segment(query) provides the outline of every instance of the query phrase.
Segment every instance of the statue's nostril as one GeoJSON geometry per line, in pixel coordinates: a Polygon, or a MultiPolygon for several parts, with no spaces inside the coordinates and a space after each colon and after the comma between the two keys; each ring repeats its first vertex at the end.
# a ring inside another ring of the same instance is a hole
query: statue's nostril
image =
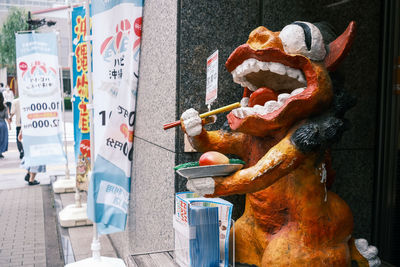
{"type": "Polygon", "coordinates": [[[269,47],[273,47],[281,49],[282,45],[278,36],[280,34],[271,31],[266,28],[261,26],[254,30],[253,31],[249,36],[247,43],[250,47],[256,50],[261,49],[265,49],[269,47]]]}

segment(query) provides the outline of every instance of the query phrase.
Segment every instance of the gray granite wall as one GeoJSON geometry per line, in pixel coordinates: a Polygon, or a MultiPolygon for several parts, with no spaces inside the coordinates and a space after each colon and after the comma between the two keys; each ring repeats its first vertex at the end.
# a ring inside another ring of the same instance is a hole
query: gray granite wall
{"type": "MultiPolygon", "coordinates": [[[[205,103],[206,73],[206,60],[217,48],[219,52],[219,70],[218,97],[211,107],[215,108],[240,101],[243,91],[240,85],[233,83],[230,73],[226,70],[224,65],[231,52],[239,45],[247,41],[248,34],[261,22],[260,1],[248,0],[237,0],[234,5],[230,0],[214,1],[199,1],[181,0],[180,17],[179,23],[180,27],[179,34],[178,91],[177,112],[179,117],[186,109],[193,107],[201,113],[207,111],[205,103]]],[[[197,161],[200,155],[199,153],[183,153],[183,136],[182,131],[178,130],[177,135],[177,163],[197,161]]],[[[244,208],[243,204],[244,196],[229,196],[228,200],[236,204],[234,214],[236,218],[243,212],[244,208]]],[[[176,191],[186,190],[186,179],[176,175],[176,191]]],[[[209,129],[219,129],[226,120],[225,115],[219,115],[216,125],[212,125],[209,129]]]]}
{"type": "MultiPolygon", "coordinates": [[[[348,203],[353,211],[355,223],[354,235],[370,239],[371,233],[373,189],[375,164],[374,156],[376,129],[376,117],[379,76],[379,48],[381,9],[380,0],[369,1],[355,0],[344,1],[330,0],[287,0],[273,1],[269,0],[251,1],[239,0],[234,2],[226,0],[212,1],[200,1],[180,0],[180,16],[178,22],[178,58],[177,111],[178,117],[182,112],[191,107],[205,112],[206,59],[215,49],[219,49],[219,86],[218,99],[213,106],[218,107],[238,101],[241,97],[242,89],[232,81],[231,75],[226,71],[224,64],[230,53],[239,45],[244,43],[252,29],[262,25],[274,31],[280,30],[286,25],[296,20],[316,22],[325,20],[333,25],[340,34],[352,19],[357,22],[357,36],[350,54],[341,65],[340,71],[347,75],[345,87],[359,99],[357,105],[349,111],[346,117],[352,122],[353,126],[333,149],[333,164],[337,174],[333,189],[348,203]]],[[[177,164],[197,160],[199,153],[183,153],[183,134],[178,130],[176,147],[177,155],[177,164]]],[[[239,216],[243,209],[243,198],[238,196],[228,198],[235,204],[235,217],[239,216]]],[[[176,191],[185,191],[185,179],[176,176],[176,191]]],[[[219,122],[210,128],[217,128],[222,125],[225,116],[219,116],[219,122]]]]}

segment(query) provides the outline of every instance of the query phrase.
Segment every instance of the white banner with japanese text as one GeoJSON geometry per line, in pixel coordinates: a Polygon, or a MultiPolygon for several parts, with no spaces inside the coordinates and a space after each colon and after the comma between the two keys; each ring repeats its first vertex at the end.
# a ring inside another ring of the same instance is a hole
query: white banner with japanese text
{"type": "Polygon", "coordinates": [[[33,166],[52,164],[65,164],[66,160],[66,156],[63,149],[62,132],[62,118],[60,82],[58,58],[57,45],[57,38],[55,33],[22,33],[16,35],[16,60],[18,84],[18,88],[20,97],[21,119],[21,128],[23,136],[24,158],[24,166],[28,167],[33,166]]]}
{"type": "Polygon", "coordinates": [[[143,0],[115,0],[111,1],[99,0],[92,3],[91,10],[92,14],[93,70],[93,88],[95,151],[95,163],[89,186],[88,199],[88,217],[96,223],[99,234],[106,234],[124,230],[127,216],[130,190],[132,153],[133,147],[133,128],[135,116],[135,108],[138,77],[143,0]]]}

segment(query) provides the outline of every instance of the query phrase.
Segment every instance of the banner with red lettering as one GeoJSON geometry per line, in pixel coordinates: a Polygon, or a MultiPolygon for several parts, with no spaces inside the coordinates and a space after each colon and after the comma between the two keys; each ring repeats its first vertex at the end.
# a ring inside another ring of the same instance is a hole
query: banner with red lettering
{"type": "Polygon", "coordinates": [[[57,40],[55,33],[34,33],[16,33],[16,61],[21,113],[21,128],[23,136],[24,158],[24,166],[28,167],[41,165],[56,164],[64,164],[66,161],[66,156],[63,149],[62,130],[62,123],[61,92],[58,57],[57,40]]]}
{"type": "Polygon", "coordinates": [[[89,102],[88,95],[88,83],[87,74],[88,70],[87,51],[87,42],[85,41],[86,33],[86,23],[85,8],[82,6],[73,8],[71,17],[72,23],[72,39],[73,61],[72,67],[73,99],[74,144],[76,166],[76,184],[78,189],[88,191],[88,174],[91,168],[90,163],[90,135],[89,114],[89,110],[87,106],[89,102]]]}

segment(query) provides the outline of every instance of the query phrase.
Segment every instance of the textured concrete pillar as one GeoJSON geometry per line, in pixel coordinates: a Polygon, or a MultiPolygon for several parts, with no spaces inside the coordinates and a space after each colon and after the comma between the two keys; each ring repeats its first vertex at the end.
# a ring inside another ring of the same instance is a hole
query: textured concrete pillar
{"type": "Polygon", "coordinates": [[[173,168],[175,164],[175,130],[164,131],[162,125],[175,120],[176,114],[176,75],[177,4],[175,0],[160,1],[156,0],[146,0],[144,8],[139,76],[139,85],[137,98],[133,162],[132,169],[132,178],[129,213],[126,232],[110,235],[110,236],[121,257],[125,258],[129,255],[138,253],[173,249],[173,236],[172,217],[174,210],[174,172],[173,168]]]}

